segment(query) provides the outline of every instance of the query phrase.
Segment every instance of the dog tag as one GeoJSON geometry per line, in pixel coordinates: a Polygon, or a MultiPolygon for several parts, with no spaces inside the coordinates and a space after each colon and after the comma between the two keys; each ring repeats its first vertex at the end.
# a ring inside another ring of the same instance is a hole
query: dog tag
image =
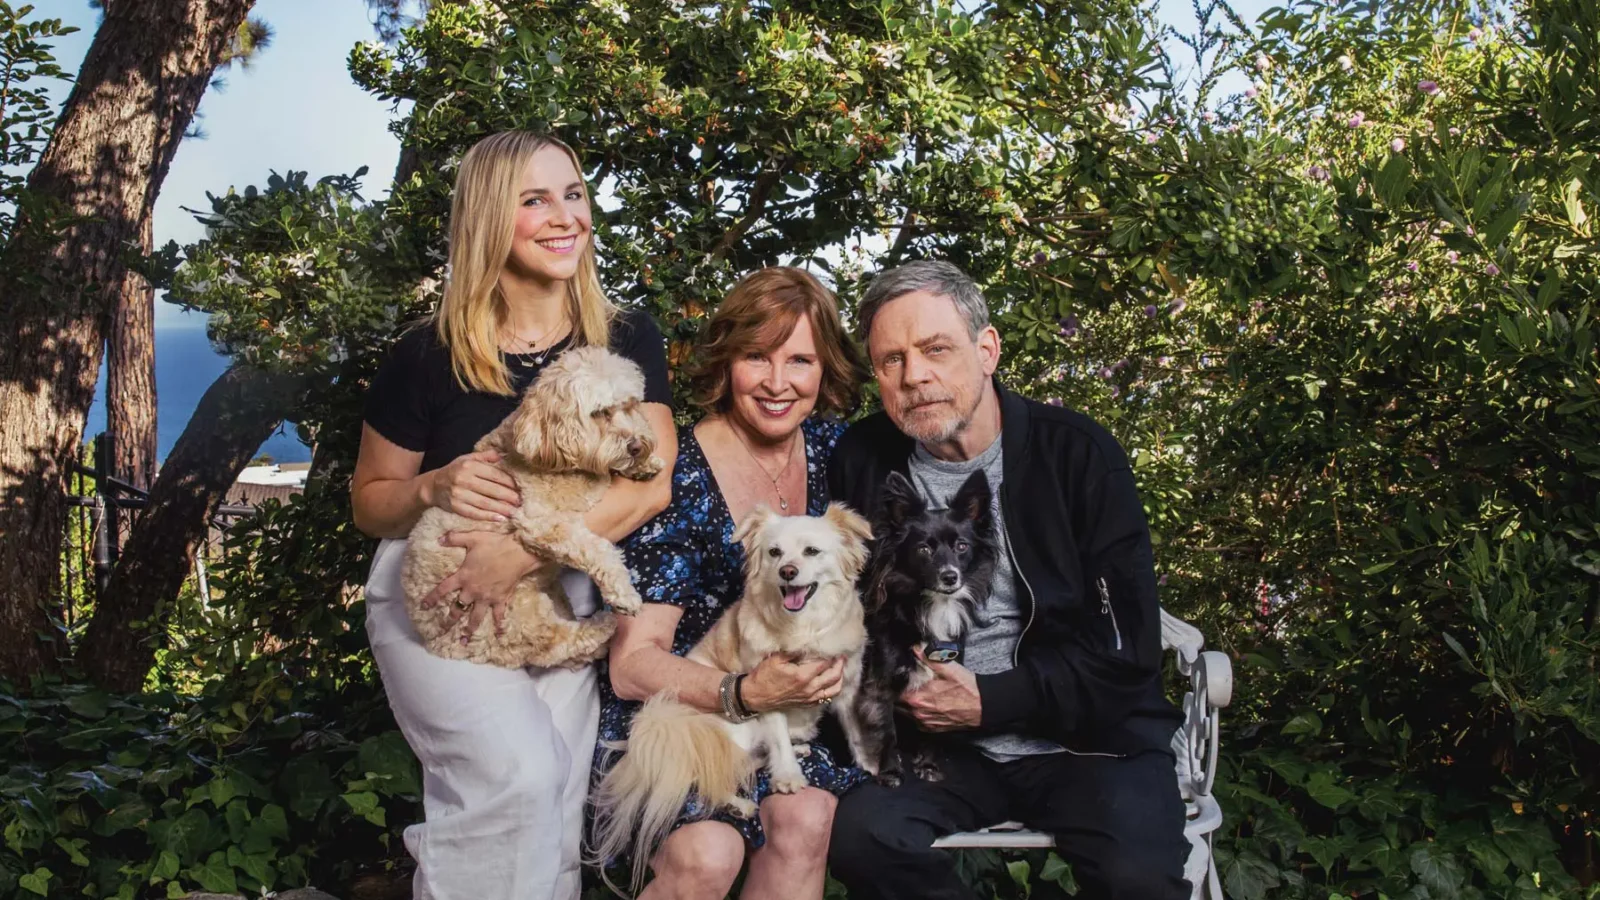
{"type": "Polygon", "coordinates": [[[951,663],[960,661],[962,653],[961,645],[954,641],[930,641],[925,645],[924,656],[929,662],[942,663],[951,663]]]}

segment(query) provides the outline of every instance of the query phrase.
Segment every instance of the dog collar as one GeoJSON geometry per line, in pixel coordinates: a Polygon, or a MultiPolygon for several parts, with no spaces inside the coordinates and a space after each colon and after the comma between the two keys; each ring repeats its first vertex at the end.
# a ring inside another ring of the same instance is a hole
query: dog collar
{"type": "Polygon", "coordinates": [[[955,641],[928,641],[924,649],[924,656],[929,662],[942,663],[951,663],[960,661],[962,654],[962,648],[960,643],[955,641]]]}

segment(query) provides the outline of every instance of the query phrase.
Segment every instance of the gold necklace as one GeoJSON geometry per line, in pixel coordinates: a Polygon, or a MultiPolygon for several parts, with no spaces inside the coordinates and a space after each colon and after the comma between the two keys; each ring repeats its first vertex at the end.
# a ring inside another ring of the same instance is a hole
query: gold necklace
{"type": "Polygon", "coordinates": [[[793,452],[796,442],[800,436],[798,432],[791,440],[789,451],[784,464],[777,476],[770,475],[739,431],[738,427],[729,422],[729,427],[752,460],[760,470],[771,482],[774,492],[778,498],[780,510],[786,512],[789,507],[787,499],[778,484],[791,466],[795,454],[793,452]]]}
{"type": "MultiPolygon", "coordinates": [[[[554,326],[532,341],[525,339],[502,326],[501,331],[504,336],[522,346],[526,349],[513,355],[519,356],[534,354],[533,348],[550,337],[566,325],[565,319],[561,319],[554,326]]],[[[536,354],[534,359],[530,360],[517,359],[518,364],[524,367],[537,367],[543,365],[556,344],[552,344],[536,354]]]]}

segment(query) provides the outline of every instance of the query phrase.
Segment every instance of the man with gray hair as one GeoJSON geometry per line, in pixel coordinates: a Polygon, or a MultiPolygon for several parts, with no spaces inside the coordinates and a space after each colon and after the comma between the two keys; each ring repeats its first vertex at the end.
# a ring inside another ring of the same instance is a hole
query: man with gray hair
{"type": "Polygon", "coordinates": [[[1160,686],[1160,621],[1150,536],[1125,452],[1104,428],[1080,413],[1030,401],[1001,387],[994,377],[1002,346],[983,297],[971,278],[948,262],[920,261],[881,273],[871,283],[858,309],[858,327],[880,387],[884,410],[853,425],[841,438],[829,465],[830,496],[876,518],[883,484],[891,471],[907,476],[928,505],[941,509],[971,473],[984,471],[992,489],[1000,553],[991,593],[956,662],[927,662],[933,678],[900,700],[922,731],[937,733],[943,780],[865,785],[842,799],[835,816],[829,863],[854,900],[900,898],[977,900],[958,878],[951,855],[929,846],[940,835],[1016,820],[1054,834],[1086,897],[1178,900],[1191,894],[1181,872],[1188,846],[1170,742],[1181,717],[1160,686]]]}

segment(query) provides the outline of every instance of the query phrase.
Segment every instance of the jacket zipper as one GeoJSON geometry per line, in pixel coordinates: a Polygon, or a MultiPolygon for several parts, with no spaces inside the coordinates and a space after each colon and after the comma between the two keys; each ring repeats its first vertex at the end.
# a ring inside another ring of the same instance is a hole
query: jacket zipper
{"type": "Polygon", "coordinates": [[[1013,667],[1020,666],[1020,650],[1028,630],[1033,622],[1036,614],[1037,604],[1034,594],[1015,556],[1009,534],[1009,528],[1005,527],[1005,505],[1002,498],[1000,505],[1001,513],[1001,522],[1007,555],[1017,579],[1021,582],[1028,595],[1030,606],[1029,617],[1018,637],[1013,654],[1013,667]]]}
{"type": "MultiPolygon", "coordinates": [[[[1019,635],[1013,655],[1013,667],[1020,666],[1020,650],[1024,639],[1035,618],[1037,607],[1037,602],[1033,591],[1016,559],[1009,534],[1009,528],[1005,527],[1005,505],[1002,498],[1000,505],[1001,513],[1002,537],[1004,541],[1008,558],[1011,562],[1014,573],[1027,592],[1030,605],[1030,610],[1028,619],[1019,635]]],[[[1126,754],[1107,752],[1077,751],[1061,743],[1063,750],[1072,756],[1087,757],[1125,758],[1126,754]]],[[[1102,578],[1100,584],[1103,605],[1109,609],[1109,593],[1102,578]]],[[[1116,645],[1121,648],[1121,638],[1118,632],[1116,645]]],[[[1113,624],[1115,629],[1115,619],[1113,613],[1113,624]]]]}
{"type": "Polygon", "coordinates": [[[1115,648],[1119,651],[1123,649],[1123,643],[1120,631],[1110,599],[1109,590],[1104,576],[1097,578],[1097,582],[1102,602],[1101,610],[1103,615],[1108,615],[1111,621],[1115,638],[1115,648]]]}

